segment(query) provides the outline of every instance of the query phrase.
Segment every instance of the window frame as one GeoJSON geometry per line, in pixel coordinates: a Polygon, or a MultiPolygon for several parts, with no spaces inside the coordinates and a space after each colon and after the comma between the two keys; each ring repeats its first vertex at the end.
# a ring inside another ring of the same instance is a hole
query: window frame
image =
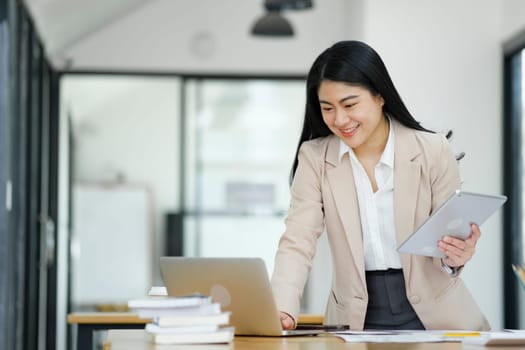
{"type": "Polygon", "coordinates": [[[512,269],[512,264],[522,264],[524,260],[522,246],[524,241],[522,224],[521,220],[523,207],[523,175],[521,169],[524,161],[522,151],[523,144],[522,137],[523,103],[522,99],[523,79],[523,50],[525,50],[525,30],[504,44],[503,51],[503,151],[502,159],[503,163],[503,191],[508,200],[503,209],[503,258],[502,265],[504,294],[503,294],[504,328],[519,329],[524,322],[520,311],[523,306],[520,297],[521,287],[512,269]]]}

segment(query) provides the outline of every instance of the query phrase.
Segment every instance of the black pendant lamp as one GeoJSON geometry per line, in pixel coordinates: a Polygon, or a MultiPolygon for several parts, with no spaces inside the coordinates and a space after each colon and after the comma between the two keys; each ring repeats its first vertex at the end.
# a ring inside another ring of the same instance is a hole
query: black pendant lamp
{"type": "Polygon", "coordinates": [[[312,0],[265,0],[264,5],[267,12],[266,14],[257,20],[252,29],[251,33],[256,36],[288,37],[294,36],[294,31],[292,25],[285,17],[281,15],[281,12],[285,10],[299,10],[313,8],[312,0]]]}

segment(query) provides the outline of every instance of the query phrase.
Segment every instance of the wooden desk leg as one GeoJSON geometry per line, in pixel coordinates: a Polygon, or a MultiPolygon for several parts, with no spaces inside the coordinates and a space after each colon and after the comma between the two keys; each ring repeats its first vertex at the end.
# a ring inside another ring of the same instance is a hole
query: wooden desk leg
{"type": "Polygon", "coordinates": [[[93,350],[93,331],[96,329],[97,325],[87,324],[79,324],[77,328],[77,343],[76,350],[93,350]]]}

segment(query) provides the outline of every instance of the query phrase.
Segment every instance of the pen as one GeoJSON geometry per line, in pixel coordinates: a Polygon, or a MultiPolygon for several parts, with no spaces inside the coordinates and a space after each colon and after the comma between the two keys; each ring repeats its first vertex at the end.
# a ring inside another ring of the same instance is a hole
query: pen
{"type": "Polygon", "coordinates": [[[482,334],[479,332],[446,332],[448,333],[444,333],[443,336],[448,337],[458,337],[475,336],[479,336],[482,334]]]}

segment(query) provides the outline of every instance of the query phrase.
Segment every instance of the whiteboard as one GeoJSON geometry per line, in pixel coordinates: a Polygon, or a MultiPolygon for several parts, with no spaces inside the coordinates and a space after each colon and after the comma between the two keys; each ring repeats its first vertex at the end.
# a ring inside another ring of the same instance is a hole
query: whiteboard
{"type": "Polygon", "coordinates": [[[130,299],[144,296],[152,285],[153,257],[152,209],[150,195],[146,187],[117,185],[110,186],[83,184],[73,186],[72,229],[72,301],[74,305],[119,304],[125,303],[130,299]]]}

